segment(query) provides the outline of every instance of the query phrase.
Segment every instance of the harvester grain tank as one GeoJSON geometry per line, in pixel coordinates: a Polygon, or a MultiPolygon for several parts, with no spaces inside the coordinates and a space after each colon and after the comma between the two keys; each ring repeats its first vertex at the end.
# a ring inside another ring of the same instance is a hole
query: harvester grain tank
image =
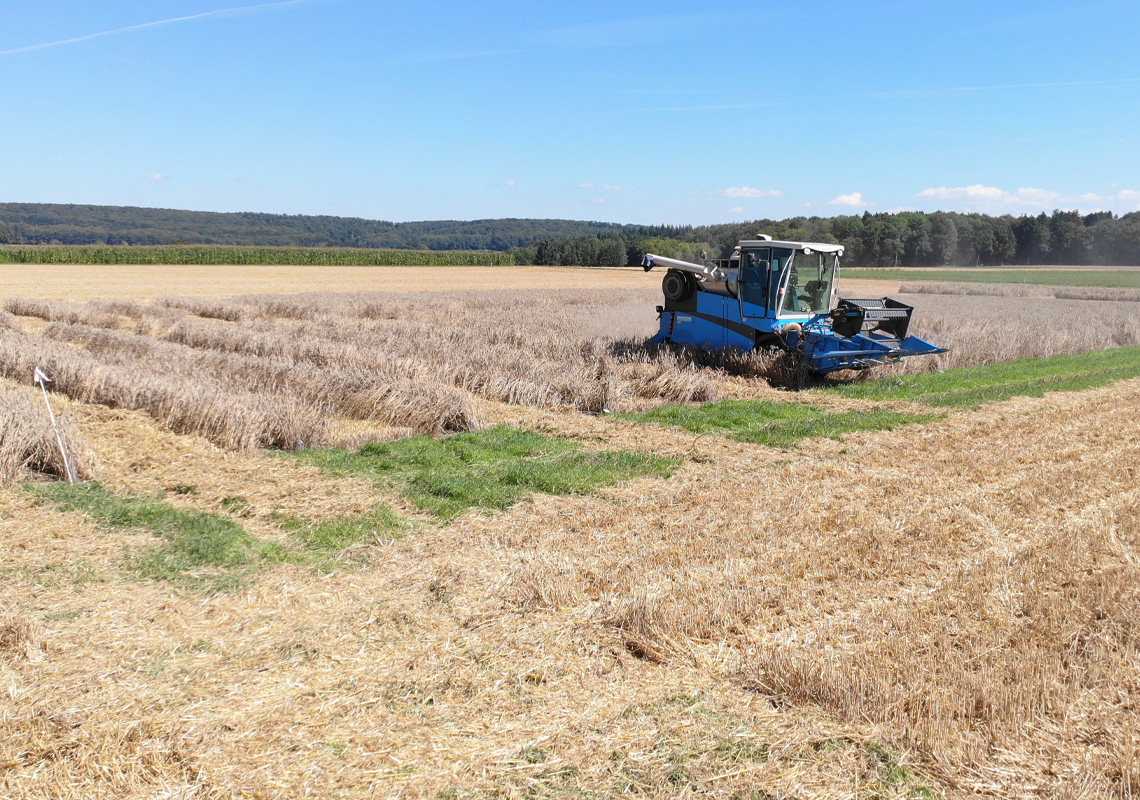
{"type": "Polygon", "coordinates": [[[672,342],[716,350],[736,347],[748,351],[756,348],[775,347],[788,351],[814,373],[826,373],[843,369],[863,369],[913,356],[946,352],[941,348],[907,332],[914,308],[891,298],[842,299],[838,297],[839,260],[844,248],[836,244],[777,241],[766,236],[740,242],[730,257],[700,265],[647,253],[642,264],[646,271],[660,265],[668,268],[662,282],[665,305],[659,306],[660,330],[652,342],[672,342]]]}

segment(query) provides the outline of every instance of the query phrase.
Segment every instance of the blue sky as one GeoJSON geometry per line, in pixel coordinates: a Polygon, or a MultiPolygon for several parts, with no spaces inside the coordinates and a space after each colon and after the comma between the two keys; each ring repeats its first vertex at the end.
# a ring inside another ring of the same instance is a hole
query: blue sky
{"type": "Polygon", "coordinates": [[[635,223],[704,224],[769,217],[910,209],[1029,213],[1060,208],[1140,210],[1140,4],[1134,0],[855,2],[580,2],[576,3],[318,0],[242,4],[241,0],[0,1],[0,201],[133,205],[204,210],[343,215],[392,220],[550,217],[635,223]]]}

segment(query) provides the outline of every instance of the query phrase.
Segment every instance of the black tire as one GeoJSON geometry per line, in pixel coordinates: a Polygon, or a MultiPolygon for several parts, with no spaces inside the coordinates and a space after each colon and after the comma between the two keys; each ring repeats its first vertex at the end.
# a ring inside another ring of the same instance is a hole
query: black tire
{"type": "Polygon", "coordinates": [[[687,273],[673,269],[669,269],[663,279],[662,289],[665,299],[670,302],[678,303],[689,299],[695,291],[695,280],[687,273]]]}

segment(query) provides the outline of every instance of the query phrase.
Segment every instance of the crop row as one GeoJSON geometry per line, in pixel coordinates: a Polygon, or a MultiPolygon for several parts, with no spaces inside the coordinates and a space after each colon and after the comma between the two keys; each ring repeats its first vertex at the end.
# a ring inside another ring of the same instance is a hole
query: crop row
{"type": "Polygon", "coordinates": [[[0,263],[19,264],[90,264],[107,265],[130,264],[163,265],[294,265],[317,266],[496,266],[515,264],[513,257],[501,252],[485,251],[433,251],[351,248],[251,247],[202,245],[130,246],[92,245],[88,246],[54,245],[50,246],[0,246],[0,263]]]}

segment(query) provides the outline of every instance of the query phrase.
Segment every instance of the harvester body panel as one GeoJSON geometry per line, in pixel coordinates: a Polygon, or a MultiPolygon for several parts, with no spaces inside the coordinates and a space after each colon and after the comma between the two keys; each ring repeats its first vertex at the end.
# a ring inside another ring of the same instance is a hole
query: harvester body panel
{"type": "Polygon", "coordinates": [[[659,307],[660,329],[651,342],[673,342],[714,350],[736,348],[747,351],[760,347],[777,347],[801,354],[808,369],[820,374],[842,369],[862,369],[912,356],[945,352],[942,348],[907,333],[913,308],[891,298],[845,299],[838,298],[839,257],[844,249],[840,245],[760,240],[741,241],[730,258],[707,264],[696,264],[648,254],[642,264],[647,271],[658,265],[669,267],[662,284],[666,303],[659,307]]]}

